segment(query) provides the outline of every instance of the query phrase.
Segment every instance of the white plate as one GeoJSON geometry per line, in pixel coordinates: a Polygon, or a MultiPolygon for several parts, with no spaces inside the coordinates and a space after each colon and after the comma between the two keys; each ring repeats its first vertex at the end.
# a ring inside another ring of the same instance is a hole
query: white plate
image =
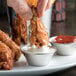
{"type": "Polygon", "coordinates": [[[20,74],[27,75],[39,75],[51,73],[61,70],[71,67],[76,65],[76,56],[54,56],[52,60],[49,62],[51,63],[46,66],[40,67],[31,66],[27,65],[27,61],[26,63],[24,56],[22,55],[19,61],[15,63],[13,70],[7,71],[0,71],[0,75],[3,75],[1,76],[6,75],[22,75],[20,74]]]}
{"type": "Polygon", "coordinates": [[[3,75],[1,76],[6,75],[22,75],[20,74],[27,75],[39,75],[51,73],[61,70],[71,67],[76,65],[76,56],[54,56],[52,60],[51,60],[49,65],[41,67],[30,66],[28,65],[27,64],[23,55],[22,55],[19,61],[15,63],[13,70],[7,71],[0,71],[0,76],[3,75]]]}
{"type": "Polygon", "coordinates": [[[40,67],[30,66],[28,65],[26,60],[24,56],[22,54],[21,57],[19,61],[15,63],[13,70],[7,71],[0,71],[0,76],[3,75],[1,76],[6,75],[27,75],[25,76],[30,75],[32,76],[33,75],[37,76],[35,75],[42,75],[55,72],[61,70],[71,67],[76,65],[76,56],[59,56],[55,55],[50,62],[51,63],[46,66],[40,67]]]}

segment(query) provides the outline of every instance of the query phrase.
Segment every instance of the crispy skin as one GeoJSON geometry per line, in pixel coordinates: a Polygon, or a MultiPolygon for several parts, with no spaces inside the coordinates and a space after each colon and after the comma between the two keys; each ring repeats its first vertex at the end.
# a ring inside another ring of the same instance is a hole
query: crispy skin
{"type": "Polygon", "coordinates": [[[18,18],[20,23],[20,26],[21,38],[24,42],[26,45],[27,41],[27,24],[25,19],[20,16],[22,15],[18,14],[18,18]]]}
{"type": "Polygon", "coordinates": [[[22,39],[25,44],[27,43],[27,24],[25,19],[19,14],[17,14],[17,19],[15,18],[14,22],[14,26],[12,34],[12,39],[19,45],[21,45],[21,41],[22,39]]]}
{"type": "Polygon", "coordinates": [[[47,45],[48,47],[49,39],[48,34],[44,25],[41,21],[40,18],[37,17],[37,13],[36,8],[33,7],[32,9],[33,13],[33,18],[31,20],[31,33],[32,31],[30,39],[31,46],[34,45],[38,46],[36,47],[42,47],[40,46],[47,45]]]}
{"type": "Polygon", "coordinates": [[[5,44],[1,42],[0,43],[0,70],[9,70],[13,68],[13,59],[11,49],[5,44]]]}
{"type": "Polygon", "coordinates": [[[12,41],[11,37],[10,39],[9,36],[5,33],[0,30],[0,41],[2,41],[4,43],[11,49],[13,58],[16,62],[20,57],[21,53],[20,47],[13,41],[12,41]]]}
{"type": "Polygon", "coordinates": [[[15,41],[19,46],[21,43],[21,39],[20,30],[19,21],[18,23],[19,20],[15,18],[14,19],[14,25],[12,33],[12,40],[15,41]]]}
{"type": "Polygon", "coordinates": [[[45,27],[42,23],[39,18],[37,18],[37,22],[36,22],[33,20],[31,20],[31,29],[32,31],[30,40],[31,44],[31,45],[35,45],[34,44],[38,46],[39,47],[44,46],[42,45],[47,45],[48,46],[49,39],[48,34],[46,31],[45,27]]]}

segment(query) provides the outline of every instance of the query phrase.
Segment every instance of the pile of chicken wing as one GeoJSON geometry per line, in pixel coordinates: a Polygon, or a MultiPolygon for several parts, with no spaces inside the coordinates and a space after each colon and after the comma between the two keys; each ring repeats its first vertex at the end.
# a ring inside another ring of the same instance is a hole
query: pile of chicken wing
{"type": "Polygon", "coordinates": [[[21,52],[20,47],[13,41],[12,40],[7,34],[0,30],[0,70],[8,70],[12,69],[15,61],[16,61],[20,58],[21,52]]]}

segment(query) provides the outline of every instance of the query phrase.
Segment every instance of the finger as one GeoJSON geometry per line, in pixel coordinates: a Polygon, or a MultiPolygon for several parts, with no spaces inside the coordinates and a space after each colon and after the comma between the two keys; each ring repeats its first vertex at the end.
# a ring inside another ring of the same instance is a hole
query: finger
{"type": "Polygon", "coordinates": [[[7,4],[9,7],[13,7],[13,5],[14,5],[18,2],[15,0],[7,0],[7,4]]]}
{"type": "Polygon", "coordinates": [[[38,0],[37,12],[39,17],[43,16],[44,13],[48,2],[48,0],[38,0]]]}
{"type": "Polygon", "coordinates": [[[53,7],[53,5],[55,1],[56,0],[48,0],[48,2],[45,10],[49,9],[52,5],[53,7]]]}
{"type": "Polygon", "coordinates": [[[33,14],[32,15],[32,10],[31,9],[28,5],[26,1],[27,0],[18,0],[16,4],[14,5],[13,6],[13,7],[16,12],[16,13],[20,13],[26,20],[30,20],[31,19],[33,14]]]}

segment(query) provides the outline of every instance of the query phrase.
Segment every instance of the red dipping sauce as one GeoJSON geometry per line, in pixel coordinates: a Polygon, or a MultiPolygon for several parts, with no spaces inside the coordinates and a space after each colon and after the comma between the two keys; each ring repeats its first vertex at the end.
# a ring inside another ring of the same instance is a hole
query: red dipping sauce
{"type": "Polygon", "coordinates": [[[65,35],[61,35],[56,37],[54,42],[57,43],[73,43],[75,41],[76,37],[76,36],[65,35]]]}

